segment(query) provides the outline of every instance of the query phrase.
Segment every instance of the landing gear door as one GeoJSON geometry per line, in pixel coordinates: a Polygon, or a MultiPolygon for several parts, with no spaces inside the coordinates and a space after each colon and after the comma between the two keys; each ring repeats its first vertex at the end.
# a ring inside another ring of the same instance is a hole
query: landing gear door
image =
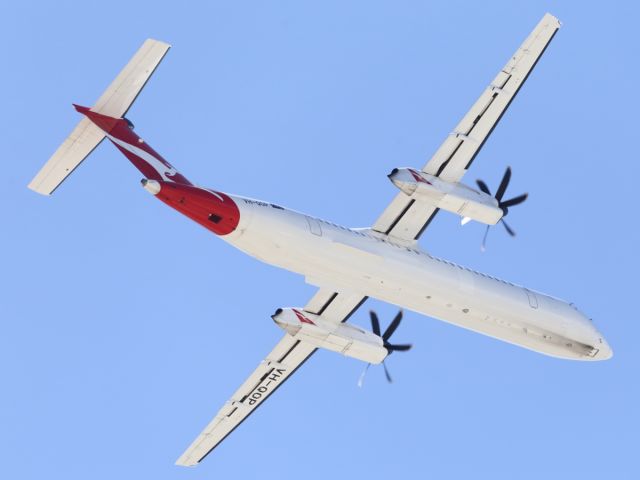
{"type": "Polygon", "coordinates": [[[312,234],[319,236],[322,236],[322,230],[319,221],[313,218],[307,216],[306,219],[310,230],[312,234]]]}

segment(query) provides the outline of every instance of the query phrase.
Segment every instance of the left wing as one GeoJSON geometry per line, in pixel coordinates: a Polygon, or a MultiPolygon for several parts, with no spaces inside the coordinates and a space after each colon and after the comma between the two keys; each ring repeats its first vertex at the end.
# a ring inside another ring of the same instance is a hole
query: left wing
{"type": "MultiPolygon", "coordinates": [[[[463,176],[535,66],[560,26],[559,20],[550,14],[546,14],[520,47],[494,79],[421,171],[438,177],[448,182],[458,182],[463,176]]],[[[375,231],[407,241],[417,240],[439,210],[422,202],[417,202],[400,191],[371,228],[375,231]]]]}
{"type": "MultiPolygon", "coordinates": [[[[214,418],[175,463],[179,466],[194,466],[200,462],[237,427],[251,414],[317,350],[314,346],[301,342],[286,334],[249,377],[220,410],[214,418]]],[[[366,297],[355,294],[343,294],[324,289],[320,289],[308,303],[304,310],[315,314],[322,315],[327,319],[338,322],[345,322],[357,308],[365,301],[366,297]]]]}

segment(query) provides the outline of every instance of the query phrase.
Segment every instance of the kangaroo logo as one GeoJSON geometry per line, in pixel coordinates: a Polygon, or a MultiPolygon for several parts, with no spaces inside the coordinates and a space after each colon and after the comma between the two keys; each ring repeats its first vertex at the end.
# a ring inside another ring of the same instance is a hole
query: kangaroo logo
{"type": "Polygon", "coordinates": [[[129,144],[110,135],[106,135],[110,140],[135,155],[148,164],[166,181],[173,181],[171,177],[175,176],[178,172],[174,167],[169,164],[162,161],[139,147],[129,144]]]}

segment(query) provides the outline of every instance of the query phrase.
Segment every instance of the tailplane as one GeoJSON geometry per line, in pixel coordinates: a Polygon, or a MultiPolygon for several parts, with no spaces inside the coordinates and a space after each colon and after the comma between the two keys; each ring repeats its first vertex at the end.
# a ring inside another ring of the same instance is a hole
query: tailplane
{"type": "Polygon", "coordinates": [[[100,143],[108,133],[102,125],[98,126],[95,118],[105,119],[109,118],[114,122],[127,121],[122,119],[171,46],[158,40],[147,39],[125,67],[98,100],[92,108],[75,106],[78,111],[86,115],[29,184],[29,188],[44,195],[50,195],[100,143]]]}

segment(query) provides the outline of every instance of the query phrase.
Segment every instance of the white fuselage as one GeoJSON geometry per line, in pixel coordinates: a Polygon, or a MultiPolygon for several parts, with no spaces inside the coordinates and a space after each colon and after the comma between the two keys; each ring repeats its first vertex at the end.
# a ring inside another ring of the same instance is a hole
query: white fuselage
{"type": "Polygon", "coordinates": [[[368,296],[545,354],[563,358],[586,360],[603,360],[611,357],[612,353],[604,338],[588,318],[568,303],[433,257],[415,245],[398,242],[370,231],[349,229],[264,202],[233,196],[241,212],[239,225],[235,231],[222,238],[243,251],[267,263],[304,275],[307,283],[340,291],[368,296]]]}

